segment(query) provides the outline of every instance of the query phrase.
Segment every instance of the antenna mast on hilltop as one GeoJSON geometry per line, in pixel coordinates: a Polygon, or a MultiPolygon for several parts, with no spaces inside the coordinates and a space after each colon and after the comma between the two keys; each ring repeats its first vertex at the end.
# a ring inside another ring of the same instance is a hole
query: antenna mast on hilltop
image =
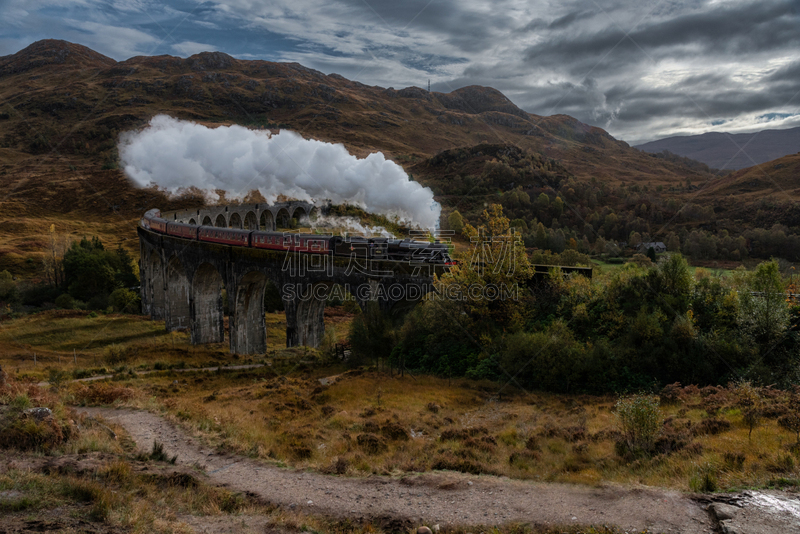
{"type": "Polygon", "coordinates": [[[430,94],[430,78],[427,83],[427,89],[430,94]]]}

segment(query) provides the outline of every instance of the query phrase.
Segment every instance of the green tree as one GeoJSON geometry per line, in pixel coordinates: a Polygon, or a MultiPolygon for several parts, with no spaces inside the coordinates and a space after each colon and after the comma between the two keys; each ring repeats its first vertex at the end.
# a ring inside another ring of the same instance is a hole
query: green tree
{"type": "Polygon", "coordinates": [[[456,234],[460,234],[463,229],[464,223],[462,215],[456,210],[448,217],[448,225],[450,229],[456,232],[456,234]]]}
{"type": "Polygon", "coordinates": [[[364,313],[357,315],[352,321],[348,337],[351,344],[352,355],[349,364],[354,365],[361,365],[372,359],[377,363],[382,359],[387,358],[391,353],[394,345],[394,341],[391,323],[384,313],[380,309],[377,301],[368,301],[364,313]]]}
{"type": "Polygon", "coordinates": [[[554,200],[551,207],[551,213],[555,219],[559,219],[563,212],[564,207],[564,203],[560,196],[557,196],[554,200]]]}
{"type": "Polygon", "coordinates": [[[787,304],[784,288],[777,261],[773,260],[759,264],[755,270],[745,276],[745,286],[739,289],[740,303],[740,324],[747,329],[759,342],[768,343],[778,338],[788,327],[790,312],[787,304]]]}
{"type": "Polygon", "coordinates": [[[674,232],[670,232],[667,236],[666,242],[667,250],[671,252],[679,252],[681,246],[680,239],[674,232]]]}
{"type": "Polygon", "coordinates": [[[518,233],[528,233],[528,226],[526,222],[522,218],[518,218],[510,221],[510,227],[515,228],[518,233]]]}
{"type": "Polygon", "coordinates": [[[654,275],[653,286],[663,301],[665,306],[671,314],[685,314],[688,309],[694,286],[694,280],[687,261],[681,254],[672,254],[659,264],[659,268],[654,275]]]}
{"type": "Polygon", "coordinates": [[[83,239],[79,242],[74,242],[63,258],[64,275],[68,293],[78,300],[89,301],[94,298],[101,298],[106,297],[117,288],[124,287],[133,287],[139,283],[134,272],[132,260],[127,252],[120,248],[115,251],[107,251],[98,238],[93,236],[92,240],[83,239]]]}
{"type": "Polygon", "coordinates": [[[546,193],[542,192],[537,198],[535,202],[535,207],[540,210],[545,210],[549,207],[550,203],[550,198],[546,193]]]}
{"type": "Polygon", "coordinates": [[[548,249],[549,239],[546,230],[543,224],[540,221],[537,225],[535,235],[535,244],[537,248],[544,249],[548,249]]]}

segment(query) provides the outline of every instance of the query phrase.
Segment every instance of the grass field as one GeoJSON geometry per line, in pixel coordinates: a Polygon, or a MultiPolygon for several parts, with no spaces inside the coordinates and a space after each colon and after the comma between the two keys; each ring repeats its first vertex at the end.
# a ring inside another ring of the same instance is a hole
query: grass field
{"type": "MultiPolygon", "coordinates": [[[[176,367],[202,367],[262,362],[263,358],[241,357],[229,354],[227,336],[225,343],[191,346],[188,332],[166,332],[163,322],[153,321],[140,315],[102,314],[73,310],[51,310],[0,322],[0,365],[18,375],[38,380],[47,380],[51,370],[63,371],[71,376],[82,377],[112,372],[117,369],[143,370],[176,367]]],[[[284,313],[269,313],[265,315],[268,351],[271,356],[279,357],[286,347],[286,321],[284,313]]],[[[333,329],[341,340],[346,337],[351,316],[340,308],[329,308],[326,314],[327,328],[333,329]]]]}
{"type": "MultiPolygon", "coordinates": [[[[728,276],[733,269],[731,268],[726,268],[710,266],[707,267],[690,265],[689,268],[693,277],[696,277],[697,270],[700,269],[713,276],[728,276]]],[[[592,263],[599,267],[601,273],[609,273],[616,269],[623,267],[626,263],[610,263],[599,258],[593,258],[592,263]]],[[[629,261],[629,259],[625,257],[624,261],[629,261]]]]}

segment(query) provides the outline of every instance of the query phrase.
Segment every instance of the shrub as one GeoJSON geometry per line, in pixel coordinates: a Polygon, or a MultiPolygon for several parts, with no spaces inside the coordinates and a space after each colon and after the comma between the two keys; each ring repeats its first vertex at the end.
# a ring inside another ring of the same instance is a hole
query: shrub
{"type": "Polygon", "coordinates": [[[779,426],[796,434],[796,444],[800,446],[800,389],[796,385],[790,396],[787,408],[787,413],[778,419],[779,426]]]}
{"type": "MultiPolygon", "coordinates": [[[[108,306],[108,297],[104,295],[96,295],[88,300],[86,305],[88,309],[95,310],[105,310],[108,306]]],[[[95,317],[97,316],[95,312],[95,317]]]]}
{"type": "Polygon", "coordinates": [[[409,435],[407,431],[398,423],[392,422],[387,421],[380,429],[380,433],[385,437],[390,440],[401,441],[409,441],[409,435]]]}
{"type": "Polygon", "coordinates": [[[119,288],[112,292],[109,297],[109,303],[117,312],[134,313],[138,313],[141,308],[140,296],[135,292],[129,289],[119,288]]]}
{"type": "Polygon", "coordinates": [[[716,473],[716,469],[711,463],[706,463],[696,467],[695,471],[690,478],[689,482],[689,486],[692,491],[700,493],[708,493],[716,491],[718,487],[716,473]]]}
{"type": "Polygon", "coordinates": [[[136,351],[130,347],[127,347],[123,345],[115,344],[109,344],[104,351],[106,364],[115,365],[129,361],[136,351]]]}
{"type": "Polygon", "coordinates": [[[67,293],[64,293],[55,299],[55,304],[58,308],[65,309],[74,309],[75,305],[75,300],[72,296],[67,293]]]}
{"type": "MultiPolygon", "coordinates": [[[[62,444],[75,435],[76,430],[71,421],[58,419],[47,411],[48,415],[39,418],[35,413],[23,412],[19,413],[14,417],[7,419],[0,424],[0,449],[12,448],[23,451],[33,451],[48,452],[62,444]]],[[[18,396],[19,401],[15,404],[23,405],[18,396]]]]}
{"type": "Polygon", "coordinates": [[[357,443],[362,450],[368,454],[378,454],[387,450],[387,445],[381,438],[373,434],[366,433],[357,436],[357,443]]]}
{"type": "Polygon", "coordinates": [[[659,397],[652,395],[631,395],[620,399],[616,405],[616,415],[622,430],[624,442],[629,451],[635,453],[643,452],[648,453],[653,450],[655,440],[661,429],[663,422],[659,406],[659,397]]]}
{"type": "Polygon", "coordinates": [[[177,455],[170,458],[166,452],[162,443],[154,440],[152,449],[150,454],[149,459],[154,461],[167,462],[175,464],[177,459],[177,455]]]}
{"type": "Polygon", "coordinates": [[[664,387],[660,393],[660,399],[662,405],[672,405],[676,404],[680,401],[683,390],[679,381],[664,387]]]}
{"type": "Polygon", "coordinates": [[[737,405],[741,410],[743,421],[749,430],[748,437],[750,439],[754,428],[758,426],[762,417],[763,402],[759,388],[753,386],[751,382],[747,381],[742,381],[734,384],[733,391],[737,401],[737,405]]]}
{"type": "Polygon", "coordinates": [[[730,429],[731,425],[727,420],[710,417],[712,418],[705,419],[692,428],[692,434],[696,436],[711,434],[709,435],[717,435],[730,429]]]}
{"type": "Polygon", "coordinates": [[[76,384],[73,391],[74,397],[76,402],[82,405],[109,405],[118,400],[127,400],[133,398],[135,394],[135,390],[129,388],[100,383],[91,385],[81,384],[76,384]]]}
{"type": "Polygon", "coordinates": [[[52,368],[48,368],[48,381],[54,389],[59,389],[69,377],[69,373],[60,369],[52,368]]]}

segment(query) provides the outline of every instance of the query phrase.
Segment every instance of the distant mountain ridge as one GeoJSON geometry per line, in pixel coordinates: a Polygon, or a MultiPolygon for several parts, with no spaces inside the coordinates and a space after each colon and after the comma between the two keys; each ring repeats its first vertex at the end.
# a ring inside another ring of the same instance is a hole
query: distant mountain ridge
{"type": "Polygon", "coordinates": [[[674,136],[639,145],[635,147],[650,153],[658,153],[666,150],[677,155],[691,158],[706,164],[711,168],[720,169],[738,170],[774,160],[800,151],[800,127],[782,130],[765,130],[754,133],[733,134],[720,132],[713,132],[691,136],[674,136]]]}

